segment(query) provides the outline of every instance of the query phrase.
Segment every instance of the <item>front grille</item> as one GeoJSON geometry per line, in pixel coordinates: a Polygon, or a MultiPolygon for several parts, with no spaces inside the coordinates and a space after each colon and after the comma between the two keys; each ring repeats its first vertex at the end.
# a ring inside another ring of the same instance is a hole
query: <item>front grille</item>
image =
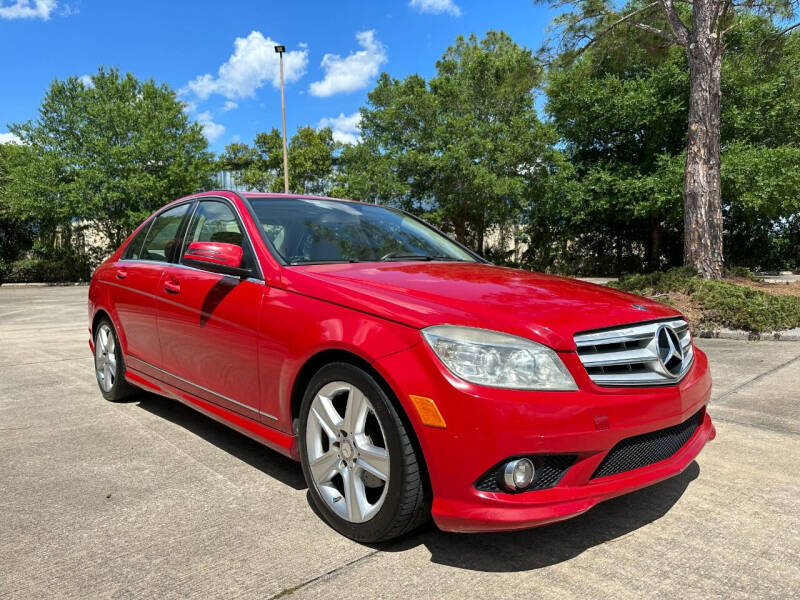
{"type": "Polygon", "coordinates": [[[694,352],[688,325],[684,319],[669,319],[575,334],[574,338],[578,354],[590,378],[599,386],[647,386],[675,384],[681,380],[693,362],[694,352]]]}
{"type": "Polygon", "coordinates": [[[592,479],[621,473],[645,466],[651,465],[671,457],[687,443],[702,422],[703,409],[682,423],[671,427],[629,438],[622,440],[611,449],[592,475],[592,479]]]}
{"type": "Polygon", "coordinates": [[[475,486],[478,490],[494,492],[513,493],[551,488],[557,484],[566,472],[575,462],[577,455],[549,455],[545,456],[529,456],[535,467],[534,479],[529,487],[517,492],[510,492],[498,484],[504,466],[511,458],[505,460],[488,471],[476,482],[475,486]]]}

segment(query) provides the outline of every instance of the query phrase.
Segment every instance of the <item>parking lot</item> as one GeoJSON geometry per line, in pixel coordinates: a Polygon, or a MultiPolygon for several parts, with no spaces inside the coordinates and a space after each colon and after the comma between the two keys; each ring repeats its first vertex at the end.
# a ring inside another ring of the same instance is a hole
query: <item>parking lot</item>
{"type": "Polygon", "coordinates": [[[95,383],[87,341],[85,288],[0,288],[0,597],[30,598],[147,597],[435,598],[546,597],[583,598],[787,598],[800,596],[800,342],[697,341],[709,355],[716,384],[710,410],[719,435],[682,475],[634,494],[609,501],[572,520],[525,532],[473,535],[441,533],[431,525],[399,542],[369,548],[339,536],[312,513],[299,465],[177,403],[144,393],[121,405],[104,402],[95,383]]]}

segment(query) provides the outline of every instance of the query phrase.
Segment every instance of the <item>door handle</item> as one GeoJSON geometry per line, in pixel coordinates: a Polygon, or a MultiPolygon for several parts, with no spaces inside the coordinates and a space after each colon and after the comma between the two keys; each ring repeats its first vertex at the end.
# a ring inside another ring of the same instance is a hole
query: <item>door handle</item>
{"type": "Polygon", "coordinates": [[[163,286],[164,291],[168,293],[174,294],[178,294],[180,291],[180,282],[176,279],[169,279],[164,281],[163,286]]]}
{"type": "Polygon", "coordinates": [[[119,279],[123,279],[127,276],[128,272],[126,268],[122,267],[121,269],[120,267],[116,273],[116,278],[119,279]]]}

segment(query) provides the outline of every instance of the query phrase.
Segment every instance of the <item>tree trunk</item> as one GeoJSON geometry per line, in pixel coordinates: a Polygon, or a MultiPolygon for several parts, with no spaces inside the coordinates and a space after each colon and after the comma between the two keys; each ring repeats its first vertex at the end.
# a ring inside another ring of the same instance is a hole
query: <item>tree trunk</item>
{"type": "Polygon", "coordinates": [[[648,269],[652,271],[658,271],[661,265],[660,257],[661,253],[661,226],[660,219],[656,216],[652,216],[650,223],[650,243],[647,255],[648,269]]]}
{"type": "Polygon", "coordinates": [[[693,14],[693,29],[687,50],[690,73],[689,117],[684,188],[684,264],[695,269],[701,278],[710,279],[722,278],[723,273],[722,211],[720,163],[721,89],[720,85],[723,47],[718,37],[710,32],[710,3],[695,3],[693,14]]]}
{"type": "Polygon", "coordinates": [[[457,241],[464,245],[469,245],[469,241],[466,235],[466,225],[464,221],[460,216],[456,216],[453,220],[454,232],[455,237],[457,241]]]}
{"type": "Polygon", "coordinates": [[[482,217],[480,224],[479,222],[478,230],[476,233],[476,252],[482,256],[484,251],[485,227],[485,221],[482,217]]]}

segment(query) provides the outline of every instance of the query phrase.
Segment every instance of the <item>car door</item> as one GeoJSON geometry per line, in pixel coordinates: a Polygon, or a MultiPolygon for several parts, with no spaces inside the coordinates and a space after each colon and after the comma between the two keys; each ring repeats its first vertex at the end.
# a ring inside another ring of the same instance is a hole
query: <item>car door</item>
{"type": "Polygon", "coordinates": [[[172,384],[200,397],[251,418],[260,421],[260,388],[258,364],[258,320],[265,289],[252,248],[234,206],[227,199],[201,199],[187,226],[182,252],[175,263],[166,266],[157,290],[158,302],[157,321],[164,370],[172,377],[172,384]],[[182,265],[182,253],[189,244],[196,241],[210,241],[237,244],[243,247],[243,267],[252,269],[253,277],[242,279],[182,265]]]}
{"type": "Polygon", "coordinates": [[[129,243],[121,257],[113,266],[113,277],[107,282],[114,287],[112,297],[120,331],[124,336],[128,358],[133,358],[132,368],[141,368],[137,361],[159,366],[161,362],[160,346],[156,330],[156,294],[164,268],[168,261],[167,255],[175,245],[182,230],[183,221],[192,206],[191,202],[178,205],[162,212],[150,220],[129,243]]]}

